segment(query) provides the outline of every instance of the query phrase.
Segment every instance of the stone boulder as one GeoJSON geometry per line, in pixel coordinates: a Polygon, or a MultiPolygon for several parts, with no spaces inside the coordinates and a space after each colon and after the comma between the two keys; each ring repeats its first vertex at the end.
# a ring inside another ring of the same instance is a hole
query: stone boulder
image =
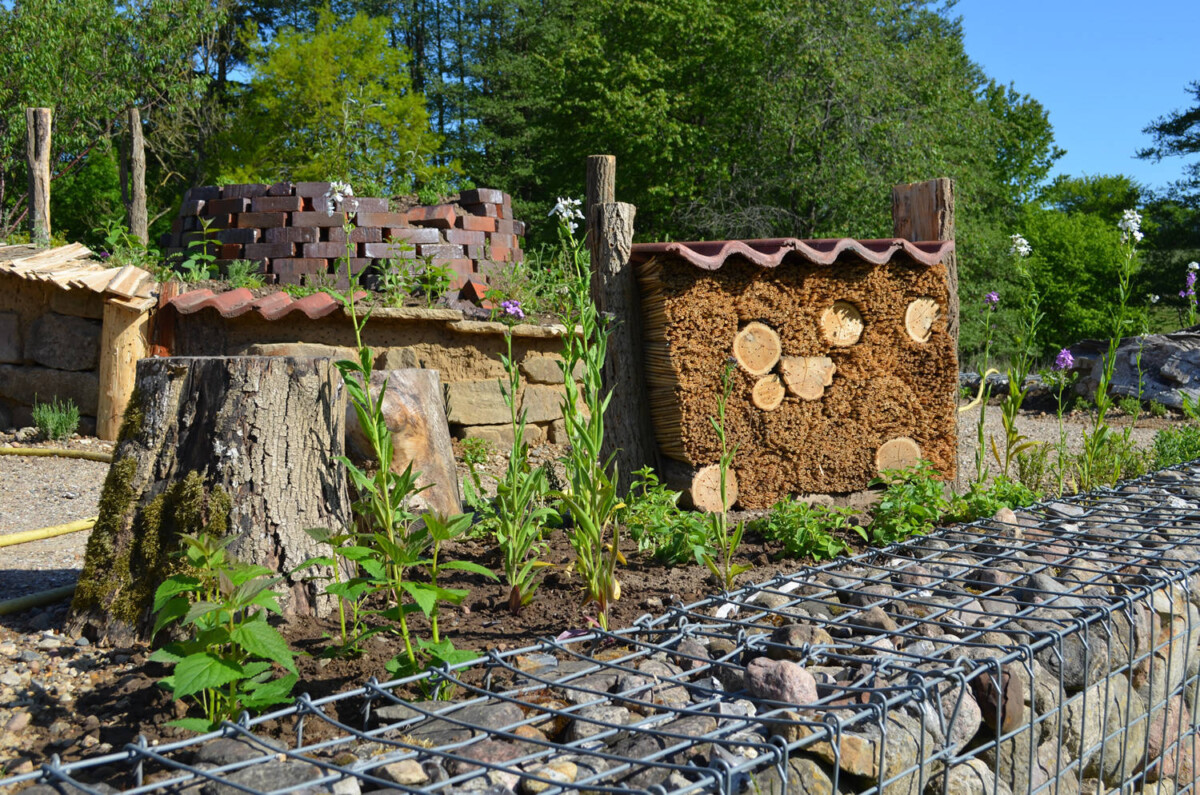
{"type": "MultiPolygon", "coordinates": [[[[1123,338],[1118,346],[1110,393],[1119,396],[1138,396],[1138,353],[1141,352],[1142,398],[1180,409],[1184,395],[1191,401],[1200,400],[1200,327],[1169,333],[1123,338]]],[[[1103,359],[1108,347],[1107,340],[1085,340],[1069,348],[1075,360],[1075,370],[1082,374],[1076,388],[1083,394],[1094,396],[1103,371],[1103,359]]]]}
{"type": "Polygon", "coordinates": [[[101,322],[78,317],[47,312],[34,321],[25,340],[24,349],[24,358],[51,369],[71,371],[83,371],[96,369],[99,364],[101,322]]]}

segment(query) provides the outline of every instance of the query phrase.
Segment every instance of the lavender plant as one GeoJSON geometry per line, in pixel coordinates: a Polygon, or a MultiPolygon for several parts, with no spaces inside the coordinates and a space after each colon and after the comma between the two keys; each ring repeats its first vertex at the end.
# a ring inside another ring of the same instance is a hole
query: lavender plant
{"type": "Polygon", "coordinates": [[[1068,473],[1072,468],[1067,445],[1067,432],[1064,424],[1065,392],[1068,387],[1073,384],[1077,377],[1074,371],[1075,360],[1070,350],[1063,347],[1055,358],[1052,371],[1048,375],[1049,380],[1055,385],[1057,393],[1056,409],[1058,436],[1055,461],[1053,468],[1056,486],[1056,495],[1062,496],[1068,480],[1068,473]]]}
{"type": "Polygon", "coordinates": [[[1186,324],[1189,328],[1195,326],[1198,321],[1198,301],[1195,286],[1197,279],[1197,272],[1200,268],[1200,263],[1193,261],[1188,264],[1185,279],[1185,289],[1180,291],[1179,296],[1186,301],[1186,324]]]}

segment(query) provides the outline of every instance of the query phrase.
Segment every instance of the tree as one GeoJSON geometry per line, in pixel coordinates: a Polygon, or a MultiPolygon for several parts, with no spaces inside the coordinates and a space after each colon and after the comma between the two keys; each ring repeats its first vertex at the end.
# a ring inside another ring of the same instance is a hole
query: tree
{"type": "MultiPolygon", "coordinates": [[[[1153,121],[1142,131],[1152,136],[1154,144],[1138,152],[1138,157],[1159,162],[1162,158],[1175,156],[1184,157],[1200,153],[1200,80],[1191,82],[1186,89],[1196,99],[1196,104],[1189,108],[1174,111],[1153,121]]],[[[1180,198],[1194,205],[1200,204],[1200,160],[1185,164],[1183,178],[1172,185],[1172,191],[1180,198]]]]}
{"type": "Polygon", "coordinates": [[[359,15],[340,21],[330,10],[321,10],[312,34],[290,28],[279,31],[271,43],[251,54],[252,77],[246,89],[244,104],[233,126],[222,174],[230,181],[291,179],[306,180],[336,179],[349,181],[359,193],[397,194],[412,191],[414,184],[433,179],[442,172],[431,160],[442,142],[430,129],[423,96],[413,90],[405,49],[389,46],[386,20],[359,15]]]}

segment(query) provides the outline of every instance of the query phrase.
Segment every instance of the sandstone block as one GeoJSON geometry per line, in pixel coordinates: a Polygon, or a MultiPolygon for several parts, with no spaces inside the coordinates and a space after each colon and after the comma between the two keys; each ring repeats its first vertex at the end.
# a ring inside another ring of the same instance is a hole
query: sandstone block
{"type": "Polygon", "coordinates": [[[98,406],[99,380],[96,371],[64,371],[32,366],[0,365],[0,396],[29,406],[36,402],[49,402],[56,399],[60,401],[73,401],[82,414],[96,415],[98,406]]]}
{"type": "MultiPolygon", "coordinates": [[[[455,435],[458,439],[475,438],[480,438],[490,443],[497,449],[503,449],[511,447],[514,440],[514,436],[511,424],[497,425],[468,426],[458,430],[455,435]]],[[[543,427],[533,424],[526,424],[524,437],[526,444],[535,445],[543,443],[546,439],[546,432],[543,427]]]]}
{"type": "Polygon", "coordinates": [[[93,320],[54,313],[46,313],[34,321],[25,340],[25,358],[47,367],[60,370],[79,371],[96,369],[99,363],[99,347],[102,324],[93,320]]]}
{"type": "Polygon", "coordinates": [[[384,371],[398,369],[417,368],[421,367],[415,350],[407,347],[386,348],[377,358],[374,365],[376,369],[384,371]]]}
{"type": "Polygon", "coordinates": [[[471,426],[476,425],[494,425],[511,422],[510,410],[505,403],[499,380],[456,381],[446,385],[447,417],[451,424],[471,426]]]}
{"type": "Polygon", "coordinates": [[[0,362],[9,363],[18,363],[22,361],[22,351],[19,318],[16,312],[0,312],[0,362]]]}
{"type": "Polygon", "coordinates": [[[247,346],[239,355],[256,356],[280,356],[302,358],[331,358],[335,361],[347,359],[352,360],[357,360],[356,351],[352,348],[300,342],[292,343],[257,343],[247,346]]]}
{"type": "Polygon", "coordinates": [[[561,407],[564,395],[563,389],[550,386],[534,385],[527,385],[522,392],[521,407],[527,414],[527,422],[550,422],[563,418],[561,407]]]}

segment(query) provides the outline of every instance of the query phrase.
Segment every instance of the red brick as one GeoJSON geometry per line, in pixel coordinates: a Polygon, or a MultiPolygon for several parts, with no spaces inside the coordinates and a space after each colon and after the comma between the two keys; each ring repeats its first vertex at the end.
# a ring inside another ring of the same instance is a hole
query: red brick
{"type": "Polygon", "coordinates": [[[257,243],[260,239],[261,233],[259,229],[253,228],[239,228],[237,229],[228,229],[220,230],[216,235],[216,239],[223,243],[237,243],[246,244],[257,243]]]}
{"type": "Polygon", "coordinates": [[[333,242],[318,242],[316,243],[306,243],[303,247],[303,255],[307,258],[318,258],[335,259],[345,255],[346,251],[345,243],[333,242]]]}
{"type": "Polygon", "coordinates": [[[436,263],[439,264],[447,265],[454,271],[455,277],[450,289],[459,289],[475,276],[474,263],[469,259],[454,259],[452,260],[446,260],[436,263]]]}
{"type": "Polygon", "coordinates": [[[268,189],[266,195],[274,197],[279,197],[292,196],[294,193],[294,185],[289,180],[272,184],[268,189]]]}
{"type": "Polygon", "coordinates": [[[516,246],[518,242],[515,236],[510,234],[493,233],[489,238],[489,243],[493,246],[498,246],[510,249],[516,246]]]}
{"type": "Polygon", "coordinates": [[[385,213],[389,212],[389,203],[386,198],[366,197],[356,199],[356,210],[360,215],[363,214],[385,213]]]}
{"type": "Polygon", "coordinates": [[[486,237],[486,233],[479,231],[470,231],[459,229],[445,230],[444,235],[447,243],[459,245],[482,245],[485,241],[486,237]]]}
{"type": "Polygon", "coordinates": [[[324,212],[310,211],[312,212],[301,212],[293,213],[291,219],[291,225],[294,227],[341,227],[346,219],[340,214],[336,214],[330,215],[324,212]]]}
{"type": "MultiPolygon", "coordinates": [[[[383,239],[383,230],[379,228],[360,227],[353,229],[350,235],[350,241],[353,243],[380,243],[383,239]]],[[[344,229],[333,227],[328,230],[328,241],[331,242],[345,243],[346,235],[344,229]]]]}
{"type": "Polygon", "coordinates": [[[408,221],[414,225],[448,229],[454,227],[456,216],[453,206],[449,205],[413,207],[408,212],[408,221]]]}
{"type": "Polygon", "coordinates": [[[359,226],[368,227],[403,227],[408,225],[408,217],[406,213],[388,212],[359,212],[356,217],[356,222],[359,226]]]}
{"type": "Polygon", "coordinates": [[[487,217],[472,215],[466,215],[458,217],[459,225],[462,229],[469,231],[473,231],[494,232],[496,227],[496,219],[487,217]]]}
{"type": "Polygon", "coordinates": [[[195,199],[207,201],[221,199],[221,189],[217,186],[197,186],[189,189],[185,194],[185,200],[191,200],[195,199]]]}
{"type": "Polygon", "coordinates": [[[328,193],[331,187],[331,182],[297,182],[295,185],[295,195],[301,197],[310,198],[323,196],[328,193]]]}
{"type": "Polygon", "coordinates": [[[218,258],[225,260],[235,260],[243,257],[243,248],[242,244],[234,243],[225,243],[220,245],[218,252],[218,258]]]}
{"type": "Polygon", "coordinates": [[[302,198],[292,196],[261,196],[251,200],[251,209],[255,212],[295,212],[302,210],[302,198]]]}
{"type": "Polygon", "coordinates": [[[365,243],[361,248],[361,252],[364,257],[380,259],[413,259],[416,255],[413,246],[396,243],[365,243]]]}
{"type": "Polygon", "coordinates": [[[454,245],[444,244],[421,244],[417,246],[417,254],[422,257],[426,256],[445,259],[456,259],[463,258],[464,254],[463,247],[454,245]]]}
{"type": "Polygon", "coordinates": [[[241,228],[258,228],[262,229],[287,226],[288,214],[281,212],[245,212],[237,215],[237,225],[241,228]]]}
{"type": "Polygon", "coordinates": [[[206,203],[203,199],[192,199],[190,200],[185,200],[182,204],[180,212],[180,216],[196,216],[202,214],[206,203]]]}
{"type": "Polygon", "coordinates": [[[270,261],[270,271],[280,276],[298,276],[303,274],[327,273],[328,265],[327,260],[316,258],[280,258],[270,261]]]}
{"type": "MultiPolygon", "coordinates": [[[[243,214],[225,214],[214,216],[202,216],[203,220],[207,221],[208,228],[216,230],[234,228],[237,226],[237,219],[243,214]]],[[[202,228],[201,224],[196,228],[202,228]]]]}
{"type": "Polygon", "coordinates": [[[464,247],[464,252],[466,257],[475,260],[485,258],[486,254],[488,253],[484,245],[468,245],[464,247]]]}
{"type": "Polygon", "coordinates": [[[471,280],[464,285],[460,293],[460,297],[466,300],[474,302],[480,302],[484,300],[488,286],[477,280],[471,280]]]}
{"type": "Polygon", "coordinates": [[[510,261],[511,257],[511,249],[506,246],[492,244],[489,248],[492,260],[498,262],[510,261]]]}
{"type": "Polygon", "coordinates": [[[522,262],[525,258],[525,254],[523,250],[519,248],[515,248],[511,250],[510,262],[522,262]]]}
{"type": "Polygon", "coordinates": [[[460,192],[459,202],[463,204],[483,204],[487,203],[496,204],[503,204],[507,197],[502,191],[495,189],[480,188],[460,192]]]}
{"type": "Polygon", "coordinates": [[[269,188],[267,184],[253,183],[248,184],[237,184],[224,186],[222,193],[223,198],[229,199],[231,198],[236,199],[240,198],[249,199],[266,195],[269,188]]]}
{"type": "Polygon", "coordinates": [[[206,213],[210,215],[216,215],[245,212],[250,209],[250,200],[247,198],[236,197],[234,198],[225,198],[208,201],[206,204],[206,213]]]}
{"type": "Polygon", "coordinates": [[[254,260],[262,259],[291,258],[295,255],[295,246],[290,243],[256,243],[246,245],[244,250],[246,258],[254,260]]]}
{"type": "Polygon", "coordinates": [[[399,228],[393,227],[388,229],[388,238],[393,241],[403,241],[414,245],[421,244],[437,244],[444,241],[443,235],[439,230],[432,228],[419,228],[407,227],[399,228]]]}
{"type": "Polygon", "coordinates": [[[500,218],[501,214],[499,206],[495,204],[464,204],[462,208],[472,215],[493,218],[500,218]]]}
{"type": "Polygon", "coordinates": [[[340,274],[344,275],[346,266],[343,262],[348,264],[351,271],[356,275],[361,273],[374,265],[375,260],[371,258],[359,257],[353,257],[348,260],[336,262],[332,265],[340,274]]]}
{"type": "Polygon", "coordinates": [[[526,226],[524,222],[515,220],[512,222],[514,226],[513,230],[513,234],[520,236],[525,236],[526,226]]]}
{"type": "Polygon", "coordinates": [[[319,230],[314,227],[275,227],[264,230],[264,238],[267,243],[308,243],[319,242],[319,230]]]}
{"type": "Polygon", "coordinates": [[[496,232],[505,235],[515,235],[514,228],[515,222],[508,219],[498,219],[496,223],[496,232]]]}
{"type": "Polygon", "coordinates": [[[172,233],[177,235],[184,231],[185,231],[185,223],[187,219],[181,217],[172,218],[171,229],[172,233]]]}

